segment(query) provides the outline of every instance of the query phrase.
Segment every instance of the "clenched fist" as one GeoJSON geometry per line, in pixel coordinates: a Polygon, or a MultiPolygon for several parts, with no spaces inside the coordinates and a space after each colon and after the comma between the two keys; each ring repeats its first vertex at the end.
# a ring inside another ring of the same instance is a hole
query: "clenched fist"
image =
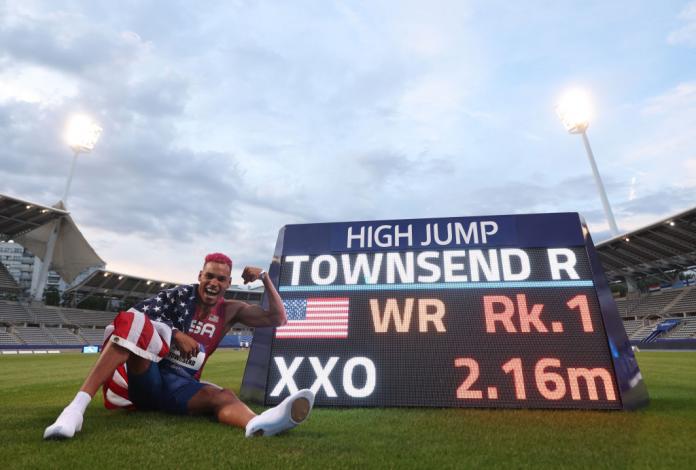
{"type": "Polygon", "coordinates": [[[262,269],[257,267],[248,266],[244,268],[241,276],[244,281],[244,285],[250,283],[260,279],[260,275],[263,271],[262,269]]]}

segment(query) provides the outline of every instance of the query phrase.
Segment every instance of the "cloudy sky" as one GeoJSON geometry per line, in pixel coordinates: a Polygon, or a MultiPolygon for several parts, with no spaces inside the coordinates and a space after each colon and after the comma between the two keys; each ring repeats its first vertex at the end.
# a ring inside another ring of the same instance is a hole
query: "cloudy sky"
{"type": "Polygon", "coordinates": [[[608,229],[580,137],[565,133],[553,109],[566,88],[580,85],[592,93],[594,113],[588,133],[621,230],[630,230],[696,205],[696,1],[371,1],[327,0],[305,1],[64,1],[0,0],[0,192],[51,206],[62,196],[72,154],[61,138],[66,120],[74,112],[89,113],[105,129],[94,153],[80,156],[68,203],[74,219],[111,270],[181,282],[193,281],[203,254],[218,250],[230,253],[237,265],[269,265],[279,228],[290,223],[566,211],[578,211],[586,217],[596,240],[608,238],[608,229]]]}

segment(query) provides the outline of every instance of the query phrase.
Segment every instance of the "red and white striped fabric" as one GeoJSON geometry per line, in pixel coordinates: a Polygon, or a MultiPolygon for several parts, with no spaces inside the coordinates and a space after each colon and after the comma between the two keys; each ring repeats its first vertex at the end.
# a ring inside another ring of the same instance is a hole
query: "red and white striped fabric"
{"type": "MultiPolygon", "coordinates": [[[[171,327],[163,323],[153,321],[143,313],[135,309],[131,309],[125,312],[120,312],[114,319],[113,323],[105,329],[104,347],[110,341],[124,348],[141,357],[154,362],[158,362],[168,355],[172,332],[171,327]]],[[[105,407],[109,409],[124,408],[133,409],[134,407],[128,396],[128,382],[126,364],[121,364],[114,373],[112,377],[103,387],[104,401],[105,407]]]]}
{"type": "Polygon", "coordinates": [[[108,409],[135,409],[135,407],[129,399],[128,390],[128,383],[126,365],[122,364],[117,368],[112,377],[102,388],[104,397],[104,406],[108,409]]]}

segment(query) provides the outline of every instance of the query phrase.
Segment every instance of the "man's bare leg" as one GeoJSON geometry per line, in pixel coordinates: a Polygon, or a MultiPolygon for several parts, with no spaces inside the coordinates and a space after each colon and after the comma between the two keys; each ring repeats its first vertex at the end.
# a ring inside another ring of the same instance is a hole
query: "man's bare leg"
{"type": "Polygon", "coordinates": [[[245,428],[249,421],[257,415],[250,409],[232,392],[226,389],[218,389],[210,385],[208,385],[197,392],[191,399],[188,404],[188,410],[190,414],[197,415],[214,415],[217,419],[221,423],[241,428],[245,428]]]}
{"type": "Polygon", "coordinates": [[[109,341],[91,370],[73,401],[65,408],[54,423],[45,430],[44,439],[54,438],[59,439],[72,438],[76,432],[81,430],[84,413],[92,398],[97,392],[100,386],[112,377],[115,370],[126,361],[129,368],[136,373],[144,373],[150,362],[133,354],[126,349],[109,341]]]}
{"type": "Polygon", "coordinates": [[[312,409],[314,398],[314,394],[309,390],[302,390],[291,395],[277,406],[266,411],[258,416],[250,409],[231,391],[208,385],[197,392],[188,403],[188,410],[190,414],[213,414],[221,423],[245,429],[247,437],[262,435],[270,436],[293,428],[305,420],[312,409]]]}
{"type": "Polygon", "coordinates": [[[150,361],[133,354],[127,349],[114,343],[109,341],[101,353],[100,356],[83,383],[79,390],[88,393],[92,398],[96,393],[100,387],[112,377],[115,370],[122,364],[126,362],[129,370],[136,374],[140,374],[145,372],[149,366],[150,361]]]}

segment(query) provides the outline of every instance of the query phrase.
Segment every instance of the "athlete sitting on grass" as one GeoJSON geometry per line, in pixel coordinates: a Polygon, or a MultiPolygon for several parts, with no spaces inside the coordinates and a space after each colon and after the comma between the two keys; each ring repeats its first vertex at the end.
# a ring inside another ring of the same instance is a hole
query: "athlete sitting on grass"
{"type": "Polygon", "coordinates": [[[239,301],[224,299],[223,294],[230,285],[232,262],[226,255],[215,253],[207,256],[198,277],[199,283],[161,291],[156,297],[141,302],[126,312],[119,313],[105,332],[106,340],[102,353],[73,400],[44,432],[44,438],[71,438],[81,430],[85,409],[102,384],[106,408],[125,408],[143,410],[156,410],[185,415],[213,415],[222,423],[246,429],[246,437],[262,435],[269,436],[292,428],[306,419],[313,407],[314,395],[310,390],[301,390],[291,395],[278,405],[257,416],[229,390],[199,381],[203,366],[233,324],[238,322],[253,327],[280,326],[287,322],[286,313],[281,299],[273,284],[261,269],[247,266],[241,275],[246,283],[262,279],[269,299],[269,310],[239,301]]]}

